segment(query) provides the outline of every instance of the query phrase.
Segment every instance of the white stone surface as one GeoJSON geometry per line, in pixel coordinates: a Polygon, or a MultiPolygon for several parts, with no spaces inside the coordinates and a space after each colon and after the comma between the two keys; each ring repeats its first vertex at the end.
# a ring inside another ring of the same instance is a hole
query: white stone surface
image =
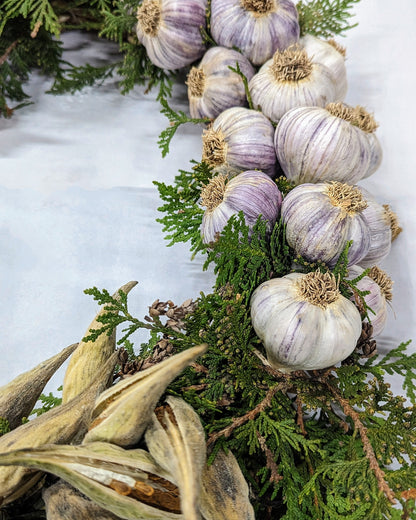
{"type": "MultiPolygon", "coordinates": [[[[113,79],[100,88],[90,88],[74,95],[56,96],[44,94],[51,81],[34,73],[28,87],[35,104],[16,112],[11,120],[0,120],[0,304],[1,341],[0,386],[83,336],[97,309],[92,297],[82,294],[85,288],[95,286],[113,291],[129,280],[139,280],[129,299],[132,313],[141,319],[154,299],[171,299],[177,303],[210,290],[214,279],[211,272],[202,272],[202,259],[191,260],[187,245],[167,247],[159,224],[155,221],[160,203],[153,180],[172,182],[179,168],[187,169],[190,160],[201,158],[200,128],[187,126],[173,139],[170,155],[163,159],[156,144],[158,136],[167,124],[153,93],[146,95],[141,87],[122,97],[113,79]]],[[[393,246],[392,253],[382,265],[394,279],[394,298],[385,331],[378,341],[379,349],[384,352],[408,339],[416,339],[415,296],[416,276],[413,264],[416,255],[415,152],[413,131],[416,114],[413,91],[415,87],[414,62],[416,5],[412,0],[362,0],[354,9],[358,25],[339,42],[347,46],[349,87],[347,103],[362,105],[374,113],[380,126],[377,132],[384,150],[384,160],[379,170],[363,184],[383,203],[389,203],[398,214],[404,230],[393,246]]],[[[116,49],[112,44],[76,32],[63,36],[69,62],[100,64],[115,57],[116,49]]],[[[185,87],[177,86],[172,106],[187,111],[185,87]]],[[[63,378],[61,369],[46,389],[55,391],[63,378]]]]}

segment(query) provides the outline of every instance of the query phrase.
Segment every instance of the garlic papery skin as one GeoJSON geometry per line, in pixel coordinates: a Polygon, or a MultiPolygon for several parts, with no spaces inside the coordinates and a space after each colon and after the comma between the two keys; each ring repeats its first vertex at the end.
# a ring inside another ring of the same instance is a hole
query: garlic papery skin
{"type": "Polygon", "coordinates": [[[334,275],[317,271],[306,274],[294,273],[267,281],[255,289],[251,298],[251,317],[254,330],[265,346],[268,361],[274,367],[285,372],[297,370],[316,370],[329,367],[347,358],[354,350],[362,329],[360,313],[354,304],[340,293],[334,275]]]}
{"type": "MultiPolygon", "coordinates": [[[[356,283],[357,288],[363,292],[370,291],[363,297],[366,304],[371,310],[367,311],[372,327],[372,336],[378,336],[383,331],[387,318],[387,302],[392,301],[392,287],[393,283],[389,276],[382,270],[375,265],[369,273],[356,283]]],[[[352,280],[363,274],[364,270],[361,266],[354,265],[348,268],[348,279],[352,280]]],[[[363,307],[358,295],[351,298],[357,305],[360,310],[363,307]]],[[[366,317],[365,321],[369,321],[366,317]]]]}
{"type": "Polygon", "coordinates": [[[268,222],[268,229],[272,228],[277,219],[282,201],[282,196],[275,182],[268,176],[262,172],[253,170],[244,172],[229,180],[224,175],[220,174],[213,178],[203,189],[201,193],[201,204],[206,207],[201,226],[201,235],[203,242],[207,244],[215,242],[227,223],[230,217],[242,211],[247,225],[252,228],[260,215],[268,222]]]}
{"type": "Polygon", "coordinates": [[[313,62],[305,50],[295,45],[281,52],[277,50],[272,59],[268,60],[252,78],[249,83],[249,89],[254,107],[259,107],[264,114],[274,122],[278,122],[287,111],[293,108],[303,106],[318,106],[323,107],[329,103],[336,100],[336,86],[332,72],[324,64],[313,62]]]}
{"type": "Polygon", "coordinates": [[[370,245],[370,233],[367,222],[362,214],[363,210],[367,207],[367,203],[358,188],[337,182],[329,183],[301,184],[290,191],[283,200],[281,211],[283,221],[286,227],[286,236],[288,244],[294,249],[296,253],[309,261],[322,261],[330,266],[334,266],[351,237],[354,230],[354,241],[348,252],[348,264],[352,265],[359,262],[368,252],[370,245]]]}
{"type": "Polygon", "coordinates": [[[342,101],[346,95],[348,87],[346,67],[345,64],[345,56],[346,52],[344,48],[339,45],[333,40],[324,41],[310,34],[306,34],[300,38],[299,45],[304,49],[314,62],[320,63],[326,66],[332,72],[336,86],[336,100],[342,101]]]}
{"type": "Polygon", "coordinates": [[[246,57],[234,50],[223,47],[211,47],[204,55],[198,66],[191,69],[187,78],[189,106],[191,118],[215,118],[226,109],[237,106],[243,106],[247,104],[246,93],[242,77],[229,68],[238,66],[249,81],[255,72],[254,68],[246,57]]]}
{"type": "Polygon", "coordinates": [[[276,50],[282,50],[298,41],[300,32],[298,20],[298,14],[294,3],[290,0],[211,0],[211,34],[218,45],[233,48],[237,48],[256,66],[262,65],[271,58],[276,50]]]}
{"type": "Polygon", "coordinates": [[[374,172],[375,163],[375,156],[379,157],[376,162],[379,164],[381,160],[381,146],[373,133],[377,125],[370,115],[361,107],[349,107],[341,103],[331,103],[324,108],[318,107],[302,107],[289,110],[280,120],[275,132],[275,141],[276,153],[280,164],[288,179],[297,184],[330,181],[336,181],[353,184],[374,172]]]}
{"type": "Polygon", "coordinates": [[[359,262],[361,267],[371,267],[377,264],[382,260],[387,257],[390,252],[392,239],[391,214],[384,206],[378,203],[366,189],[359,187],[367,202],[367,208],[363,209],[363,214],[367,222],[370,233],[370,247],[367,253],[359,262]]]}
{"type": "Polygon", "coordinates": [[[171,70],[181,69],[199,59],[204,54],[205,48],[200,29],[206,25],[206,14],[207,0],[144,0],[138,9],[136,31],[138,39],[145,47],[148,56],[154,65],[162,69],[171,70]]]}
{"type": "Polygon", "coordinates": [[[203,147],[202,160],[214,168],[214,172],[232,174],[246,170],[257,169],[262,171],[270,176],[274,176],[276,161],[276,157],[274,145],[274,128],[270,121],[261,112],[241,107],[233,107],[222,112],[214,121],[210,128],[203,132],[202,141],[203,147]]]}

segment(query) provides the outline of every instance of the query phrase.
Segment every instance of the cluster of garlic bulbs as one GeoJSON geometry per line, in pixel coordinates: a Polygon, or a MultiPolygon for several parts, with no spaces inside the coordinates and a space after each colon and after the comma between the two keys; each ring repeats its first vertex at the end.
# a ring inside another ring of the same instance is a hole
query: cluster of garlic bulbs
{"type": "Polygon", "coordinates": [[[294,252],[309,262],[327,266],[328,272],[294,273],[267,281],[255,290],[251,299],[252,325],[265,347],[269,363],[279,370],[322,369],[342,361],[352,353],[361,334],[363,319],[371,320],[374,336],[382,332],[386,319],[386,306],[391,298],[391,281],[376,265],[387,256],[398,229],[396,218],[387,206],[379,204],[369,192],[356,183],[377,171],[382,159],[382,150],[375,133],[377,125],[372,115],[360,106],[353,107],[343,103],[348,89],[344,49],[332,40],[324,41],[312,35],[300,35],[296,5],[290,0],[211,0],[209,29],[216,45],[206,49],[201,42],[201,33],[194,30],[206,25],[199,17],[204,6],[201,0],[145,0],[138,12],[137,35],[155,64],[169,70],[192,64],[187,79],[190,113],[192,117],[212,119],[202,136],[202,160],[213,168],[213,179],[201,189],[201,206],[205,208],[201,231],[202,241],[209,246],[217,240],[231,216],[242,212],[250,230],[260,216],[271,230],[280,217],[285,226],[287,242],[294,252]],[[366,294],[363,302],[361,297],[345,298],[339,290],[339,281],[331,273],[347,243],[351,243],[347,258],[350,279],[358,278],[357,288],[366,294]],[[283,197],[274,180],[283,173],[295,187],[283,197]],[[185,23],[190,23],[186,38],[181,28],[185,10],[190,14],[185,23]],[[194,43],[186,56],[186,49],[193,38],[194,43]]]}

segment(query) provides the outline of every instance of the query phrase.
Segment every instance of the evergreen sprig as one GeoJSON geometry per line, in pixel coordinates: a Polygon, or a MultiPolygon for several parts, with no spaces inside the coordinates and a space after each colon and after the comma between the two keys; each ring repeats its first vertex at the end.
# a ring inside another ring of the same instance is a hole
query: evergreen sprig
{"type": "Polygon", "coordinates": [[[348,30],[357,26],[357,23],[351,23],[350,21],[353,16],[351,12],[352,6],[361,0],[302,0],[297,3],[297,8],[299,15],[299,22],[301,29],[301,35],[306,34],[311,34],[321,38],[329,38],[338,35],[342,35],[348,30]]]}
{"type": "Polygon", "coordinates": [[[178,128],[182,125],[187,123],[198,124],[205,124],[211,121],[209,118],[191,118],[182,111],[175,112],[169,105],[166,99],[161,98],[160,101],[162,108],[161,113],[167,117],[170,123],[170,125],[164,130],[161,133],[158,140],[158,145],[162,152],[162,157],[165,157],[169,152],[170,143],[178,128]]]}
{"type": "Polygon", "coordinates": [[[154,183],[158,189],[160,197],[164,203],[158,210],[166,215],[156,220],[163,225],[163,232],[168,233],[165,238],[170,241],[169,247],[178,242],[190,242],[190,251],[194,254],[204,248],[201,238],[200,231],[203,215],[203,211],[198,203],[202,187],[209,182],[213,175],[212,168],[203,162],[199,163],[192,161],[193,167],[191,171],[180,170],[174,181],[173,185],[167,185],[164,183],[155,181],[154,183]]]}
{"type": "MultiPolygon", "coordinates": [[[[51,391],[49,394],[40,394],[39,400],[42,406],[32,409],[31,415],[39,416],[53,408],[62,404],[62,397],[55,396],[51,391]]],[[[62,386],[58,387],[58,391],[62,392],[62,386]]]]}

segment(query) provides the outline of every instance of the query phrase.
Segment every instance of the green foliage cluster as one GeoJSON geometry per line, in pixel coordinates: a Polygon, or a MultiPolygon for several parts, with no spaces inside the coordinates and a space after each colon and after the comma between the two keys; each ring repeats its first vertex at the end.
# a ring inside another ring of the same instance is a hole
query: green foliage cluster
{"type": "MultiPolygon", "coordinates": [[[[405,342],[385,356],[364,357],[359,347],[339,368],[283,374],[262,363],[263,348],[251,325],[249,301],[256,285],[273,276],[281,276],[291,271],[295,260],[306,270],[329,268],[309,264],[294,256],[284,239],[284,229],[279,221],[271,232],[260,218],[250,234],[241,214],[232,218],[207,256],[207,263],[214,263],[218,276],[213,294],[200,294],[195,311],[184,319],[184,329],[179,332],[168,328],[158,317],[145,324],[151,331],[151,338],[139,358],[150,356],[159,337],[168,338],[177,353],[203,341],[209,344],[209,350],[194,367],[189,367],[170,385],[168,392],[186,399],[199,414],[205,427],[212,458],[221,447],[233,450],[249,483],[257,520],[282,519],[286,520],[335,519],[341,518],[370,520],[414,518],[415,511],[412,491],[416,486],[416,353],[408,354],[405,342]],[[401,375],[407,398],[393,395],[385,377],[394,374],[401,375]],[[401,512],[393,505],[393,501],[402,506],[401,512]]],[[[346,293],[355,289],[355,281],[345,281],[347,245],[343,256],[332,272],[340,276],[340,285],[346,293]]],[[[108,292],[94,289],[95,298],[106,304],[115,304],[108,292]]],[[[127,329],[137,330],[137,320],[132,320],[127,329]]]]}
{"type": "MultiPolygon", "coordinates": [[[[57,397],[51,392],[48,394],[41,394],[39,399],[41,406],[36,407],[32,410],[31,415],[39,416],[53,408],[62,404],[62,397],[57,397]]],[[[59,392],[62,392],[63,387],[61,385],[58,389],[59,392]]]]}
{"type": "MultiPolygon", "coordinates": [[[[15,109],[22,108],[31,102],[23,87],[32,71],[37,70],[53,79],[53,84],[48,92],[53,94],[72,93],[87,86],[99,85],[107,78],[117,74],[121,93],[126,94],[136,85],[145,85],[149,88],[158,87],[158,100],[166,100],[171,94],[174,73],[160,69],[151,63],[143,46],[138,42],[134,29],[136,22],[135,14],[141,0],[5,0],[0,7],[0,116],[11,117],[15,109]],[[92,31],[99,37],[118,42],[121,57],[118,61],[98,66],[90,64],[75,66],[62,59],[62,44],[59,39],[62,32],[73,29],[92,31]]],[[[301,0],[297,5],[302,33],[311,33],[324,38],[343,33],[356,24],[349,24],[351,6],[360,0],[301,0]]],[[[203,33],[207,46],[216,44],[205,29],[203,33]]],[[[209,8],[207,16],[209,28],[209,8]]],[[[177,121],[181,124],[186,121],[177,121]]]]}

